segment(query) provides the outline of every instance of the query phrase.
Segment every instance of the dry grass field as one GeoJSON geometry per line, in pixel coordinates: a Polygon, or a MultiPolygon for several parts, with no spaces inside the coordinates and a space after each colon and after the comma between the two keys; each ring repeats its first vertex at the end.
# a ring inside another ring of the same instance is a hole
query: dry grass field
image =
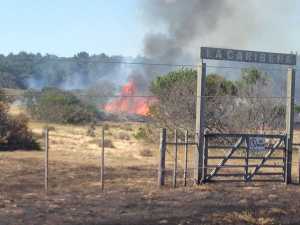
{"type": "MultiPolygon", "coordinates": [[[[188,187],[184,187],[180,178],[178,188],[172,190],[169,170],[166,188],[158,189],[156,185],[157,171],[157,157],[158,147],[157,143],[148,144],[135,138],[134,134],[142,124],[136,123],[107,123],[106,138],[112,141],[112,146],[106,149],[105,187],[103,194],[100,189],[100,149],[99,145],[101,125],[96,127],[96,137],[87,136],[88,127],[79,126],[47,124],[54,129],[50,131],[50,140],[49,193],[45,196],[43,175],[44,151],[30,151],[0,152],[0,225],[53,225],[68,224],[80,225],[138,224],[257,224],[263,225],[272,224],[300,224],[300,186],[275,183],[212,183],[199,186],[193,186],[190,179],[188,187]]],[[[30,127],[42,143],[42,130],[45,124],[31,122],[30,127]]],[[[168,169],[172,168],[172,156],[168,155],[168,169]]],[[[182,162],[181,160],[178,175],[182,175],[182,162]]],[[[293,170],[296,174],[297,167],[293,170]]]]}

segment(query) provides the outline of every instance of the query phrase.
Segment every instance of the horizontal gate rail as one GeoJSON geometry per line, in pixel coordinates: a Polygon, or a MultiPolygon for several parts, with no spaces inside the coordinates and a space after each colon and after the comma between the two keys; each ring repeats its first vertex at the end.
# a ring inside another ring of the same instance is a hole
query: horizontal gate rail
{"type": "MultiPolygon", "coordinates": [[[[219,146],[215,145],[211,145],[213,146],[208,146],[208,148],[217,149],[215,150],[222,149],[229,149],[234,148],[234,146],[230,146],[226,145],[228,146],[217,145],[219,146]]],[[[272,149],[272,146],[266,146],[265,149],[268,150],[272,149]]],[[[285,148],[283,147],[279,147],[275,150],[285,150],[285,148]]],[[[239,149],[246,149],[248,148],[244,146],[240,146],[239,149]]]]}
{"type": "Polygon", "coordinates": [[[188,145],[197,145],[197,143],[195,142],[187,142],[189,143],[183,142],[177,142],[179,143],[171,142],[166,142],[167,145],[185,145],[183,146],[188,145]]]}
{"type": "MultiPolygon", "coordinates": [[[[219,177],[243,177],[246,175],[243,173],[232,173],[230,174],[217,174],[214,176],[219,177]]],[[[266,176],[284,176],[284,173],[258,173],[255,175],[266,176]]]]}
{"type": "Polygon", "coordinates": [[[272,172],[268,173],[264,173],[260,172],[255,174],[257,175],[255,176],[259,175],[257,176],[269,176],[267,175],[272,176],[284,176],[284,173],[274,173],[276,172],[270,173],[272,172]]]}
{"type": "Polygon", "coordinates": [[[286,135],[265,134],[250,134],[234,133],[208,133],[204,135],[209,138],[214,137],[234,137],[238,138],[242,136],[245,137],[245,136],[250,137],[260,137],[274,139],[281,139],[286,137],[286,135]]]}
{"type": "Polygon", "coordinates": [[[284,179],[256,179],[252,181],[257,182],[281,182],[281,183],[285,181],[284,179]]]}
{"type": "Polygon", "coordinates": [[[218,173],[214,176],[219,177],[243,177],[246,175],[243,173],[236,173],[224,174],[220,174],[218,173]]]}
{"type": "MultiPolygon", "coordinates": [[[[272,179],[268,178],[270,179],[254,179],[253,182],[273,182],[271,183],[280,182],[280,183],[284,182],[284,179],[280,179],[276,177],[277,178],[272,179]]],[[[217,180],[211,180],[211,182],[215,182],[230,183],[236,182],[240,183],[241,181],[242,180],[234,179],[221,179],[217,180]]]]}
{"type": "MultiPolygon", "coordinates": [[[[231,160],[238,160],[245,159],[245,157],[232,156],[230,159],[231,160]]],[[[249,160],[261,160],[265,158],[266,157],[248,157],[249,160]]],[[[269,158],[267,159],[269,160],[284,160],[284,157],[271,157],[269,158]]],[[[225,157],[223,156],[209,156],[208,159],[222,159],[225,157]]]]}
{"type": "MultiPolygon", "coordinates": [[[[256,164],[254,165],[222,165],[224,166],[216,165],[207,165],[206,168],[217,168],[215,167],[219,168],[217,167],[228,168],[241,168],[250,167],[255,168],[259,166],[256,164]]],[[[284,168],[284,165],[262,165],[259,167],[264,168],[284,168]]]]}

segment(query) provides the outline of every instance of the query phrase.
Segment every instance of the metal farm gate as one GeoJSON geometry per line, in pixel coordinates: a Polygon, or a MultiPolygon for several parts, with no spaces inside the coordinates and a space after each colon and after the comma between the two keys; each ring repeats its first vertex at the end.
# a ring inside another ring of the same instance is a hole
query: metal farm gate
{"type": "MultiPolygon", "coordinates": [[[[161,130],[160,143],[160,152],[158,174],[158,186],[164,186],[167,173],[166,164],[167,152],[171,153],[173,148],[172,161],[172,185],[175,189],[177,185],[178,169],[178,155],[182,149],[184,154],[183,167],[183,182],[186,187],[187,181],[191,178],[188,174],[188,169],[198,170],[198,168],[188,166],[190,163],[187,156],[189,151],[196,149],[202,151],[202,161],[200,169],[201,178],[200,183],[214,182],[218,181],[229,182],[283,182],[287,183],[288,169],[288,136],[279,134],[257,134],[211,133],[205,132],[204,137],[204,142],[201,148],[198,143],[189,140],[189,136],[187,130],[185,133],[185,138],[179,143],[176,130],[174,133],[174,141],[167,141],[167,131],[165,128],[161,130]],[[168,147],[171,146],[171,151],[168,147]]],[[[196,179],[193,183],[198,183],[196,179]]],[[[196,134],[195,139],[198,139],[196,134]]]]}
{"type": "Polygon", "coordinates": [[[205,139],[203,155],[202,174],[202,182],[215,181],[243,181],[247,182],[254,181],[274,181],[283,182],[285,181],[286,161],[286,135],[269,135],[247,134],[229,134],[207,133],[205,135],[205,139]]]}

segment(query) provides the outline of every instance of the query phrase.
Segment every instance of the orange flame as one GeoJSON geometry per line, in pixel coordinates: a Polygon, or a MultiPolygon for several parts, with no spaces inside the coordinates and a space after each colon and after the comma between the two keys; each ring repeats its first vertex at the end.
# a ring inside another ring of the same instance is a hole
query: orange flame
{"type": "Polygon", "coordinates": [[[106,104],[104,108],[106,112],[115,113],[123,113],[139,115],[143,116],[147,116],[149,112],[149,108],[151,101],[152,100],[146,97],[136,96],[137,92],[137,88],[134,82],[135,81],[129,81],[128,83],[123,86],[119,98],[107,104],[106,104]]]}

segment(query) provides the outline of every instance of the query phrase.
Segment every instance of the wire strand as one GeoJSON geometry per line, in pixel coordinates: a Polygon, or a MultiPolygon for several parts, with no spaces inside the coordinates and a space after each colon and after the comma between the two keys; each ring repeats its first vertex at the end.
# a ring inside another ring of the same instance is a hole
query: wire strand
{"type": "MultiPolygon", "coordinates": [[[[220,98],[241,99],[288,99],[291,97],[283,96],[244,96],[224,95],[216,95],[202,96],[198,96],[182,95],[179,97],[184,97],[192,99],[201,98],[220,98]]],[[[151,98],[155,99],[160,96],[150,95],[102,95],[83,93],[77,93],[73,91],[68,92],[72,93],[77,96],[87,97],[108,98],[151,98]]],[[[28,90],[24,90],[24,93],[0,93],[0,96],[14,97],[18,97],[18,96],[22,97],[27,97],[26,95],[31,93],[28,93],[28,90]]],[[[40,91],[38,92],[33,93],[33,96],[38,96],[44,94],[40,91]]],[[[6,91],[2,89],[4,92],[6,91]]]]}
{"type": "MultiPolygon", "coordinates": [[[[180,64],[178,63],[169,63],[145,62],[139,61],[141,62],[131,61],[104,61],[93,59],[89,60],[79,60],[79,62],[93,63],[104,64],[110,64],[129,65],[146,66],[167,67],[178,67],[182,68],[189,67],[195,68],[199,67],[200,64],[185,63],[180,64]]],[[[279,71],[283,72],[286,71],[289,66],[285,65],[278,65],[274,64],[274,66],[277,66],[286,67],[286,69],[280,68],[281,69],[269,68],[261,68],[261,67],[266,64],[248,63],[246,65],[241,67],[237,66],[233,66],[211,65],[206,65],[207,68],[213,68],[218,69],[216,68],[225,69],[235,69],[239,70],[252,67],[257,68],[255,67],[260,67],[261,70],[268,71],[279,71]]],[[[54,61],[58,62],[71,61],[78,62],[74,59],[70,58],[69,59],[63,58],[65,59],[45,59],[45,62],[48,61],[54,61]]],[[[27,62],[25,61],[32,62],[31,60],[23,59],[19,59],[16,61],[27,62]]],[[[291,67],[297,70],[295,71],[300,70],[300,68],[298,67],[291,67]]],[[[34,63],[44,63],[44,58],[43,60],[34,63]]],[[[267,64],[265,65],[269,66],[271,65],[267,64]]],[[[239,62],[242,63],[244,62],[239,62]]]]}

